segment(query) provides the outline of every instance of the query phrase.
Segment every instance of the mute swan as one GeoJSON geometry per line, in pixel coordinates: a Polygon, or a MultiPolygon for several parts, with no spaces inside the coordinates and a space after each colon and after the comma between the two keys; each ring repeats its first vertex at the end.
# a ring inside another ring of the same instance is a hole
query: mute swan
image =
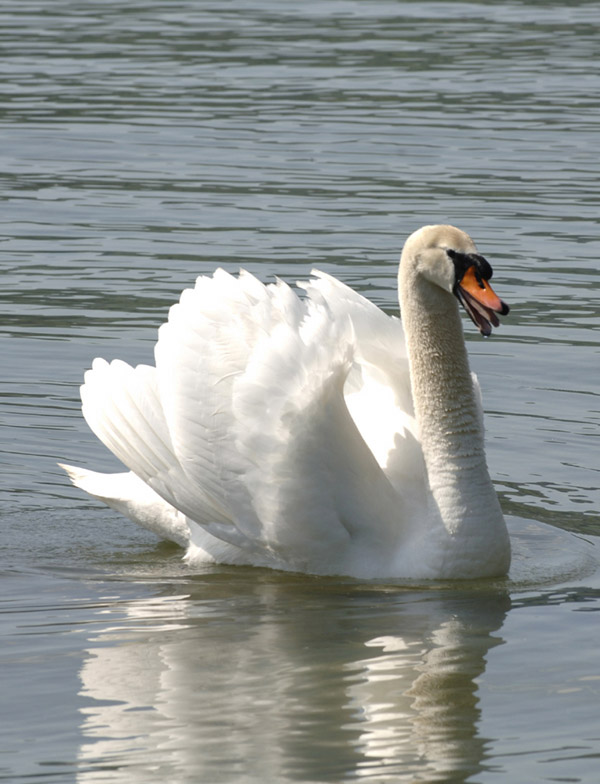
{"type": "Polygon", "coordinates": [[[159,332],[154,367],[95,359],[81,389],[84,415],[93,432],[130,469],[130,473],[103,474],[63,465],[74,484],[161,536],[187,547],[187,560],[252,565],[319,574],[342,574],[363,578],[471,578],[506,574],[510,561],[510,546],[505,521],[486,466],[479,384],[470,373],[458,306],[459,301],[485,337],[509,309],[490,288],[491,268],[468,235],[452,225],[422,227],[406,240],[398,275],[402,321],[386,315],[372,303],[326,273],[314,272],[311,281],[298,284],[307,294],[302,300],[282,280],[266,286],[244,270],[236,277],[218,269],[212,277],[198,277],[194,289],[185,290],[159,332]]]}

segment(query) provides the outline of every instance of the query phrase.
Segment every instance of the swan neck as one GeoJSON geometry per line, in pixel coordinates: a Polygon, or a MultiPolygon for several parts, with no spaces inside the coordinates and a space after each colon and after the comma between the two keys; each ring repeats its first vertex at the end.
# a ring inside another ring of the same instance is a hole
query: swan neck
{"type": "Polygon", "coordinates": [[[500,514],[497,498],[490,479],[485,459],[483,428],[468,360],[457,302],[452,295],[415,273],[401,279],[400,300],[409,360],[415,414],[425,461],[429,485],[445,524],[450,529],[467,524],[467,517],[480,518],[484,508],[488,517],[491,505],[500,514]]]}

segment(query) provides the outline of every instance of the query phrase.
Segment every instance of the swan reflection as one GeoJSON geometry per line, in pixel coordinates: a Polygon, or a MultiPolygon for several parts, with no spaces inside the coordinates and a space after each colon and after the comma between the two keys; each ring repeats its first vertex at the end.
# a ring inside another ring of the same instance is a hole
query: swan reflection
{"type": "Polygon", "coordinates": [[[189,590],[115,605],[92,636],[81,671],[82,731],[78,781],[91,783],[109,769],[112,781],[143,782],[166,781],[340,781],[363,776],[375,781],[448,781],[464,781],[485,766],[485,739],[480,737],[477,680],[484,671],[488,651],[502,640],[493,634],[501,627],[510,602],[505,594],[493,591],[392,590],[300,578],[270,576],[256,581],[256,570],[226,575],[226,580],[197,580],[180,587],[189,590]]]}

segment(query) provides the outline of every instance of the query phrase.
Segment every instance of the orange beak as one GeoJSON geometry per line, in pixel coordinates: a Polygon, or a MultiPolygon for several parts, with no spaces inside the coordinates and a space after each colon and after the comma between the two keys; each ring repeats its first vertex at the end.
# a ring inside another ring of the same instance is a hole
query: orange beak
{"type": "Polygon", "coordinates": [[[505,315],[509,312],[509,306],[497,296],[487,281],[477,274],[476,266],[472,265],[466,271],[456,288],[456,293],[461,303],[482,334],[487,337],[491,334],[492,326],[498,327],[500,323],[496,314],[505,315]]]}

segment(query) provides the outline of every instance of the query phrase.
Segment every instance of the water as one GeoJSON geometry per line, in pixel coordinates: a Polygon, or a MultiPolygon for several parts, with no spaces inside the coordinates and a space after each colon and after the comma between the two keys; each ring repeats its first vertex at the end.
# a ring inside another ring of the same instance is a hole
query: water
{"type": "Polygon", "coordinates": [[[0,780],[188,782],[494,781],[596,781],[600,748],[598,645],[600,507],[598,446],[599,316],[599,10],[598,3],[306,2],[54,2],[4,2],[0,27],[2,287],[0,426],[2,516],[0,658],[3,699],[0,780]],[[468,230],[495,267],[495,288],[512,306],[511,315],[488,342],[467,327],[470,354],[484,391],[490,467],[513,533],[517,558],[509,580],[418,586],[361,583],[218,567],[190,574],[175,547],[164,545],[72,488],[54,464],[59,460],[109,471],[118,464],[90,434],[79,412],[78,385],[93,356],[150,362],[157,329],[180,290],[217,265],[295,281],[317,265],[359,289],[390,313],[396,312],[395,265],[405,236],[423,223],[448,221],[468,230]]]}

